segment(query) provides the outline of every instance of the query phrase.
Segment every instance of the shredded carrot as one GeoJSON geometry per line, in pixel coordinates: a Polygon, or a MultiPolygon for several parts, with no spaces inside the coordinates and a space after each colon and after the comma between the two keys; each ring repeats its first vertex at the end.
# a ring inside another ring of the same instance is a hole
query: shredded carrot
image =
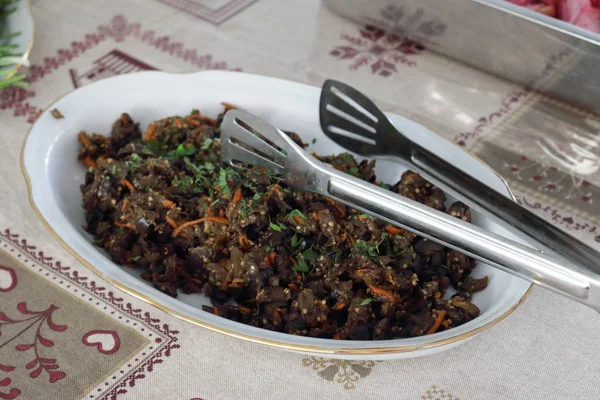
{"type": "Polygon", "coordinates": [[[78,139],[81,144],[86,148],[90,147],[91,145],[90,139],[89,138],[86,133],[82,131],[78,135],[78,139]]]}
{"type": "Polygon", "coordinates": [[[333,310],[340,310],[344,308],[345,308],[346,305],[343,303],[340,303],[336,304],[333,308],[333,310]]]}
{"type": "Polygon", "coordinates": [[[205,116],[200,116],[199,118],[200,120],[205,122],[213,126],[213,127],[217,127],[217,121],[209,117],[205,116]]]}
{"type": "Polygon", "coordinates": [[[273,263],[275,262],[276,254],[275,252],[271,252],[269,255],[269,260],[272,264],[273,263]]]}
{"type": "Polygon", "coordinates": [[[223,224],[228,224],[229,221],[225,218],[214,217],[212,216],[207,216],[209,217],[204,217],[196,220],[187,222],[181,225],[176,229],[175,230],[172,235],[173,237],[177,237],[183,230],[189,227],[206,221],[215,222],[223,224]]]}
{"type": "Polygon", "coordinates": [[[166,219],[167,223],[175,229],[177,229],[178,226],[176,222],[170,217],[166,217],[166,219]]]}
{"type": "Polygon", "coordinates": [[[213,306],[213,311],[214,315],[220,316],[219,315],[218,308],[215,306],[213,306]]]}
{"type": "Polygon", "coordinates": [[[442,324],[445,328],[449,328],[450,327],[450,323],[446,320],[442,322],[442,324]]]}
{"type": "Polygon", "coordinates": [[[293,220],[299,225],[305,225],[305,223],[303,219],[299,216],[298,215],[294,215],[293,220]]]}
{"type": "Polygon", "coordinates": [[[242,287],[245,281],[244,279],[237,278],[232,280],[229,286],[235,288],[237,288],[242,287]]]}
{"type": "Polygon", "coordinates": [[[266,256],[265,255],[264,260],[265,264],[269,267],[271,267],[271,265],[268,257],[266,256]]]}
{"type": "Polygon", "coordinates": [[[129,190],[133,192],[135,189],[133,185],[130,181],[126,179],[123,179],[119,182],[128,188],[129,190]]]}
{"type": "Polygon", "coordinates": [[[182,128],[183,126],[183,124],[181,120],[179,119],[175,119],[174,123],[178,128],[182,128]]]}
{"type": "Polygon", "coordinates": [[[231,202],[231,205],[234,205],[241,201],[243,197],[243,194],[241,188],[238,188],[235,193],[231,202]]]}
{"type": "Polygon", "coordinates": [[[157,125],[155,123],[151,123],[148,127],[145,133],[145,137],[144,135],[146,141],[154,138],[154,135],[157,129],[157,125]]]}
{"type": "Polygon", "coordinates": [[[367,268],[366,269],[362,269],[356,270],[356,273],[359,275],[361,275],[370,271],[372,270],[367,268]]]}
{"type": "Polygon", "coordinates": [[[214,216],[214,213],[212,209],[210,208],[207,209],[207,214],[210,216],[214,216]]]}
{"type": "Polygon", "coordinates": [[[251,244],[249,240],[245,234],[243,234],[239,236],[238,241],[241,247],[247,247],[251,244]]]}
{"type": "Polygon", "coordinates": [[[292,257],[290,255],[289,260],[290,262],[294,264],[296,263],[296,260],[292,257]]]}
{"type": "Polygon", "coordinates": [[[352,244],[354,245],[356,242],[356,241],[355,237],[351,236],[349,237],[352,244]]]}
{"type": "Polygon", "coordinates": [[[225,213],[223,209],[220,209],[219,212],[219,217],[223,218],[225,217],[225,213]]]}
{"type": "Polygon", "coordinates": [[[340,333],[338,332],[337,332],[333,335],[332,339],[339,340],[341,339],[340,333]]]}
{"type": "Polygon", "coordinates": [[[229,103],[225,102],[221,102],[221,104],[225,109],[225,111],[228,111],[232,109],[236,109],[237,107],[229,103]]]}
{"type": "Polygon", "coordinates": [[[171,208],[175,207],[176,205],[175,203],[169,200],[165,199],[163,200],[162,201],[162,205],[165,207],[170,209],[171,208]]]}
{"type": "Polygon", "coordinates": [[[367,220],[369,218],[364,217],[361,215],[360,214],[357,218],[361,221],[363,221],[363,222],[367,220]]]}
{"type": "Polygon", "coordinates": [[[375,286],[369,286],[369,289],[375,294],[385,297],[391,301],[391,302],[395,302],[396,299],[393,293],[389,292],[388,291],[375,286]]]}
{"type": "Polygon", "coordinates": [[[440,311],[439,311],[438,315],[434,323],[431,327],[426,333],[426,335],[432,334],[436,332],[439,328],[443,321],[446,315],[446,310],[442,310],[440,311]]]}
{"type": "Polygon", "coordinates": [[[121,228],[134,230],[135,232],[136,228],[135,225],[134,225],[131,223],[123,223],[116,221],[114,221],[114,224],[119,227],[121,228]]]}
{"type": "Polygon", "coordinates": [[[312,152],[311,155],[315,158],[320,160],[322,158],[314,152],[312,152]]]}
{"type": "Polygon", "coordinates": [[[124,212],[127,208],[129,203],[128,199],[125,199],[123,202],[123,204],[121,208],[121,211],[124,212]]]}
{"type": "Polygon", "coordinates": [[[405,229],[397,228],[389,225],[384,228],[386,232],[393,234],[397,234],[400,235],[405,233],[407,231],[403,230],[405,229]]]}
{"type": "Polygon", "coordinates": [[[85,167],[90,168],[96,169],[97,165],[95,160],[93,160],[90,156],[86,156],[82,161],[85,167]]]}
{"type": "Polygon", "coordinates": [[[319,217],[317,213],[312,213],[312,217],[314,221],[315,220],[317,222],[319,222],[319,217]]]}
{"type": "Polygon", "coordinates": [[[221,236],[216,237],[214,241],[214,243],[218,245],[227,240],[227,237],[223,235],[219,235],[221,236]]]}
{"type": "Polygon", "coordinates": [[[198,127],[200,124],[200,122],[194,119],[189,118],[187,122],[191,125],[195,127],[198,127]]]}

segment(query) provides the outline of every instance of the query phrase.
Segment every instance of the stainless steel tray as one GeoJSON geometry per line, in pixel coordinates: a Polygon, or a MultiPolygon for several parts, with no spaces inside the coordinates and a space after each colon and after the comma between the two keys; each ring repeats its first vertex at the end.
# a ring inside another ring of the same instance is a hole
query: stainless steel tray
{"type": "Polygon", "coordinates": [[[600,35],[501,0],[323,0],[330,10],[342,16],[363,24],[371,24],[420,42],[431,50],[522,85],[528,85],[538,91],[593,112],[600,112],[600,73],[596,73],[600,60],[600,35]]]}

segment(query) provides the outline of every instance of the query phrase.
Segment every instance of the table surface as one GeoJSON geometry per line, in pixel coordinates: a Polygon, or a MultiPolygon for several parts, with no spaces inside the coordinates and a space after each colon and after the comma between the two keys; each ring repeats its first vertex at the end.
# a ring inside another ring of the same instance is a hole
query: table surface
{"type": "Polygon", "coordinates": [[[319,85],[330,77],[348,82],[373,97],[386,110],[403,114],[467,148],[498,171],[507,181],[521,203],[592,246],[599,247],[600,183],[599,118],[437,55],[404,38],[377,28],[355,25],[324,8],[319,0],[54,0],[31,2],[36,28],[27,88],[0,91],[0,187],[0,369],[0,399],[237,399],[260,398],[442,399],[600,399],[600,345],[594,334],[600,331],[600,320],[593,310],[536,287],[521,307],[503,321],[460,347],[431,357],[383,362],[346,361],[308,357],[247,343],[183,322],[114,288],[81,265],[51,237],[29,207],[26,186],[20,170],[20,149],[29,127],[48,104],[76,88],[113,75],[144,70],[183,72],[216,69],[234,69],[319,85]]]}

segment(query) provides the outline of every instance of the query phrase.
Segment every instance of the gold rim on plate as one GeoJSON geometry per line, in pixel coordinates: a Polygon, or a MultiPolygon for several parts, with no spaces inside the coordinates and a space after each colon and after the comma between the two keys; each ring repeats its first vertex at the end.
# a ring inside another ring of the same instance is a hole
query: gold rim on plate
{"type": "MultiPolygon", "coordinates": [[[[24,165],[24,153],[28,138],[34,125],[32,125],[25,136],[20,155],[20,166],[27,188],[29,201],[35,214],[58,243],[76,259],[92,272],[124,292],[155,307],[164,312],[185,321],[228,336],[271,347],[290,351],[328,355],[359,356],[399,354],[438,347],[458,342],[474,336],[503,320],[522,304],[529,295],[533,287],[533,283],[518,301],[509,309],[493,320],[477,328],[454,337],[443,339],[420,345],[367,348],[339,348],[331,349],[317,346],[285,343],[281,341],[266,339],[233,331],[226,328],[217,326],[182,313],[156,301],[144,294],[137,291],[107,275],[94,266],[77,252],[58,235],[41,213],[34,201],[30,179],[24,165]]],[[[505,179],[478,157],[467,150],[463,150],[492,171],[502,182],[506,187],[513,201],[517,201],[505,179]]],[[[73,92],[70,92],[61,96],[44,109],[42,115],[63,98],[73,92]]]]}

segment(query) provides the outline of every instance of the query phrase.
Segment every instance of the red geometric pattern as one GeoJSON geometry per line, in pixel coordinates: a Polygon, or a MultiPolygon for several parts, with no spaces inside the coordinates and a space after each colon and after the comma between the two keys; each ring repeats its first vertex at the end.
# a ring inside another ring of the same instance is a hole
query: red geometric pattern
{"type": "Polygon", "coordinates": [[[212,7],[204,2],[196,0],[158,0],[161,2],[168,5],[190,14],[196,17],[218,25],[236,15],[250,5],[258,0],[225,0],[213,1],[213,3],[218,3],[216,7],[212,7]]]}
{"type": "Polygon", "coordinates": [[[54,56],[45,57],[41,64],[33,64],[28,68],[26,81],[31,85],[29,89],[13,88],[0,92],[0,110],[13,110],[13,117],[25,117],[28,123],[33,123],[41,115],[43,108],[33,105],[28,101],[35,97],[34,84],[46,77],[99,44],[109,40],[119,43],[129,39],[137,40],[160,51],[183,61],[201,70],[221,69],[240,70],[239,68],[232,68],[224,61],[216,61],[211,54],[199,54],[197,49],[186,47],[182,42],[174,41],[168,36],[161,36],[151,29],[145,30],[139,23],[130,23],[124,16],[118,15],[112,18],[108,25],[99,25],[95,32],[85,35],[83,39],[72,41],[69,48],[59,49],[54,56]]]}

